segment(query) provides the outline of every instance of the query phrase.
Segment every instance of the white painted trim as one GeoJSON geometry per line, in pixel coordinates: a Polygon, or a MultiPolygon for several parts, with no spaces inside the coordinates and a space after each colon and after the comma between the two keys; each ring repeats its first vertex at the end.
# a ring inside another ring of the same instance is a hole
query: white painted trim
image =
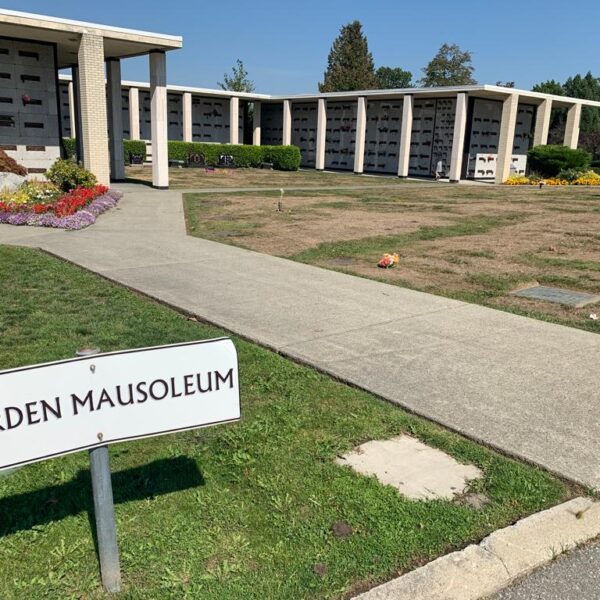
{"type": "MultiPolygon", "coordinates": [[[[455,86],[424,88],[408,88],[384,90],[373,90],[316,94],[282,95],[236,92],[225,90],[175,85],[167,85],[168,92],[189,92],[200,95],[224,97],[237,97],[245,99],[256,99],[275,102],[280,102],[284,100],[301,101],[324,99],[356,99],[361,96],[377,98],[403,97],[407,95],[440,97],[462,93],[495,93],[489,98],[502,100],[511,95],[519,95],[520,101],[537,100],[542,101],[548,99],[553,100],[553,106],[561,106],[565,107],[577,104],[584,106],[600,107],[600,102],[570,97],[546,94],[513,88],[486,85],[464,86],[455,86]]],[[[123,80],[122,87],[137,87],[141,89],[149,89],[149,83],[123,80]]],[[[66,82],[71,80],[71,76],[64,74],[59,74],[59,80],[66,82]]]]}
{"type": "Polygon", "coordinates": [[[144,31],[92,23],[50,16],[5,9],[0,9],[0,22],[3,21],[2,17],[13,17],[38,21],[39,25],[34,23],[30,26],[35,27],[43,27],[44,22],[55,24],[59,24],[68,25],[72,27],[81,28],[82,33],[92,28],[102,33],[116,33],[155,38],[166,41],[178,43],[180,45],[172,47],[181,47],[183,40],[182,36],[178,36],[144,31]]]}

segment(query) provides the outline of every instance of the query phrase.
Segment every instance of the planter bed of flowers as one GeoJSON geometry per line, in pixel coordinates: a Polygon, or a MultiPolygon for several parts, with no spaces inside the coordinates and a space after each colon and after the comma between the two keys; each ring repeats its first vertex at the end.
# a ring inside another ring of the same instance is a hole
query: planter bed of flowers
{"type": "Polygon", "coordinates": [[[511,176],[505,181],[505,185],[537,185],[542,184],[552,186],[600,186],[600,175],[591,170],[587,171],[578,171],[570,170],[559,173],[556,177],[542,177],[533,175],[527,176],[519,175],[511,176]]]}
{"type": "MultiPolygon", "coordinates": [[[[65,194],[59,196],[54,200],[45,199],[41,201],[37,198],[32,200],[16,201],[0,196],[0,223],[16,225],[26,225],[61,228],[75,230],[84,228],[94,223],[98,215],[115,206],[120,198],[121,194],[104,186],[97,185],[90,188],[79,187],[65,194]]],[[[36,195],[40,193],[49,196],[52,192],[50,188],[51,184],[37,183],[30,182],[24,185],[27,189],[38,188],[36,195]]],[[[15,194],[22,194],[21,189],[15,194]]]]}
{"type": "Polygon", "coordinates": [[[48,227],[76,230],[84,228],[94,223],[99,215],[116,205],[122,194],[105,186],[97,184],[94,176],[78,165],[64,161],[59,161],[47,172],[48,182],[26,181],[13,191],[0,191],[0,223],[15,225],[24,225],[48,227]]]}

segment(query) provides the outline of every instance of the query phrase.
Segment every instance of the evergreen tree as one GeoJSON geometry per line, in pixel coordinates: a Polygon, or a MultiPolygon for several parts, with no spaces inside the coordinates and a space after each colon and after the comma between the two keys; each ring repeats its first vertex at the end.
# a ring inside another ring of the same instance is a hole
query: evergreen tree
{"type": "Polygon", "coordinates": [[[423,87],[451,86],[464,85],[472,85],[477,83],[473,77],[474,68],[471,64],[472,56],[469,51],[462,51],[458,45],[452,44],[444,43],[431,61],[422,70],[424,75],[420,82],[423,87]]]}
{"type": "Polygon", "coordinates": [[[318,85],[320,92],[350,91],[372,89],[377,88],[377,79],[374,68],[373,58],[368,49],[368,42],[362,31],[362,25],[358,20],[342,27],[339,35],[334,41],[328,57],[328,65],[324,75],[324,81],[318,85]]]}
{"type": "Polygon", "coordinates": [[[412,73],[399,68],[383,67],[379,67],[376,72],[377,84],[378,89],[400,89],[413,87],[412,80],[412,73]]]}
{"type": "MultiPolygon", "coordinates": [[[[593,76],[590,71],[584,76],[578,75],[568,78],[563,87],[566,96],[581,98],[589,100],[600,101],[600,79],[593,76]]],[[[581,123],[580,127],[582,132],[596,132],[600,131],[600,109],[592,107],[584,107],[582,111],[581,123]]]]}
{"type": "Polygon", "coordinates": [[[218,82],[218,85],[221,89],[226,90],[240,92],[247,92],[249,93],[254,91],[254,83],[248,79],[248,73],[245,68],[243,62],[239,59],[237,59],[236,64],[232,67],[232,71],[231,75],[225,74],[223,82],[218,82]]]}
{"type": "Polygon", "coordinates": [[[564,90],[562,84],[554,80],[548,80],[548,81],[537,84],[533,86],[532,91],[541,93],[557,95],[564,95],[564,90]]]}

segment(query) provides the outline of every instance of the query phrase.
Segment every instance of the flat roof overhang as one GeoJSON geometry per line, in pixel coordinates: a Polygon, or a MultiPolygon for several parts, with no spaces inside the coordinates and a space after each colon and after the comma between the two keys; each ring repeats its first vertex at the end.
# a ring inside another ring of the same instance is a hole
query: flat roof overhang
{"type": "Polygon", "coordinates": [[[501,101],[514,94],[519,96],[520,101],[537,105],[548,99],[552,100],[553,106],[567,108],[576,104],[587,106],[600,107],[600,102],[582,99],[547,94],[512,88],[489,85],[472,85],[470,86],[455,86],[424,88],[407,88],[388,90],[369,90],[325,93],[305,94],[286,96],[270,96],[269,100],[278,102],[289,100],[300,102],[305,101],[316,101],[321,98],[333,101],[342,101],[355,99],[360,96],[377,100],[390,100],[408,95],[427,98],[437,98],[452,97],[460,93],[466,93],[474,97],[501,101]]]}
{"type": "MultiPolygon", "coordinates": [[[[512,94],[518,94],[521,102],[537,105],[547,99],[552,100],[554,107],[562,107],[567,108],[577,103],[587,106],[600,107],[600,102],[568,97],[547,94],[518,89],[487,85],[460,86],[428,88],[410,88],[387,90],[372,90],[341,92],[291,95],[274,95],[254,93],[249,93],[175,85],[168,85],[167,90],[171,93],[179,93],[190,92],[196,95],[228,98],[235,97],[248,100],[259,100],[265,102],[279,103],[286,99],[297,102],[315,102],[320,98],[336,101],[356,100],[360,95],[375,100],[389,100],[400,99],[404,96],[411,95],[428,98],[444,98],[453,97],[459,93],[467,93],[474,97],[502,101],[512,94]]],[[[149,89],[150,85],[146,82],[124,81],[122,83],[123,88],[136,87],[140,89],[149,89]]],[[[61,81],[71,81],[71,76],[64,74],[60,74],[61,81]]]]}
{"type": "Polygon", "coordinates": [[[0,9],[0,36],[24,39],[34,42],[49,42],[57,44],[58,68],[65,68],[77,64],[80,38],[83,33],[91,33],[104,37],[104,59],[116,59],[133,57],[147,54],[153,51],[166,51],[181,48],[183,44],[182,37],[101,25],[10,10],[0,9]]]}

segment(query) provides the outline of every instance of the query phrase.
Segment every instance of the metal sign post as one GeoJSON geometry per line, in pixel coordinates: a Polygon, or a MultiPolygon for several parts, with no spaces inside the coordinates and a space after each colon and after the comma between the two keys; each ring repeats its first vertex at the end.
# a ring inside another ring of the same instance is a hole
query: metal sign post
{"type": "Polygon", "coordinates": [[[108,445],[238,421],[241,417],[238,357],[233,343],[228,337],[104,353],[92,348],[77,351],[76,358],[0,371],[0,398],[9,400],[0,404],[0,473],[26,465],[83,450],[89,450],[91,478],[101,579],[106,592],[120,592],[121,578],[108,445]]]}
{"type": "MultiPolygon", "coordinates": [[[[115,515],[109,457],[108,446],[104,445],[89,450],[91,478],[93,495],[96,530],[102,582],[105,589],[108,593],[116,593],[120,591],[121,585],[121,579],[119,553],[117,540],[115,515]]],[[[81,357],[92,356],[99,353],[99,349],[83,349],[77,351],[76,356],[81,357]]],[[[98,438],[102,440],[102,433],[98,433],[98,438]]]]}
{"type": "Polygon", "coordinates": [[[89,450],[92,485],[99,557],[102,582],[107,592],[115,593],[120,591],[121,581],[119,553],[117,541],[116,526],[112,487],[109,459],[108,446],[103,446],[89,450]]]}

